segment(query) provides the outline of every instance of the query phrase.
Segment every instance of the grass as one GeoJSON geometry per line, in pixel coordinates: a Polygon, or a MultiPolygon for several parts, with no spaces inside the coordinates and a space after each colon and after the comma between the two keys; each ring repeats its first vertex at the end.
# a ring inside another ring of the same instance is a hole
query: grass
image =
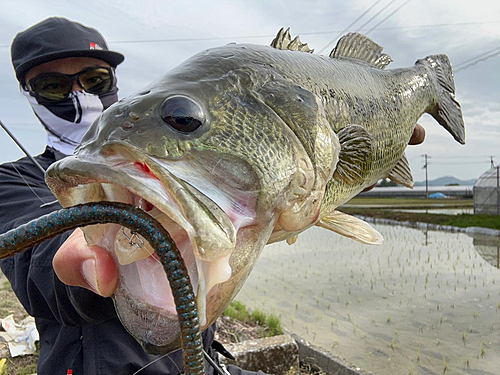
{"type": "Polygon", "coordinates": [[[19,369],[18,370],[17,374],[20,375],[28,375],[35,374],[37,370],[37,364],[35,363],[19,369]]]}
{"type": "Polygon", "coordinates": [[[248,315],[249,315],[245,305],[237,301],[232,301],[223,313],[224,316],[228,316],[234,319],[241,321],[248,321],[248,315]]]}
{"type": "Polygon", "coordinates": [[[401,198],[379,197],[375,198],[371,197],[355,197],[344,205],[349,207],[354,206],[383,206],[389,208],[467,208],[473,208],[473,199],[439,199],[417,198],[401,198]]]}
{"type": "Polygon", "coordinates": [[[12,358],[8,358],[5,364],[7,365],[5,367],[2,373],[1,371],[0,375],[29,375],[37,373],[37,365],[38,355],[28,355],[26,356],[12,358]]]}
{"type": "Polygon", "coordinates": [[[416,209],[433,208],[473,208],[473,201],[470,199],[427,199],[423,198],[419,199],[391,198],[378,198],[362,197],[353,199],[339,209],[348,214],[390,219],[401,221],[420,222],[461,227],[469,227],[474,226],[495,229],[500,229],[500,215],[487,215],[483,214],[479,215],[467,214],[450,215],[442,214],[405,212],[390,210],[394,208],[412,208],[416,209]]]}
{"type": "Polygon", "coordinates": [[[339,210],[348,214],[390,219],[399,221],[422,222],[443,225],[447,225],[461,227],[482,227],[500,230],[500,215],[487,215],[483,214],[479,215],[467,214],[450,215],[421,213],[401,212],[378,208],[358,208],[350,206],[352,207],[343,207],[339,210]]]}
{"type": "Polygon", "coordinates": [[[251,322],[256,324],[265,328],[265,333],[266,337],[270,337],[283,334],[282,326],[279,317],[273,314],[268,314],[260,310],[256,309],[250,312],[247,309],[245,305],[238,301],[232,301],[223,314],[223,315],[242,322],[251,322]]]}

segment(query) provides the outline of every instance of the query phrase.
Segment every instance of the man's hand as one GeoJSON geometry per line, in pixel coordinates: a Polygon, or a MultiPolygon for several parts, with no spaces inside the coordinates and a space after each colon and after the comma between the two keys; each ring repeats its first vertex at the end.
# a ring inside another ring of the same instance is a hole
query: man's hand
{"type": "MultiPolygon", "coordinates": [[[[409,141],[409,145],[417,145],[422,143],[425,139],[425,130],[421,125],[417,124],[416,125],[409,141]]],[[[368,186],[370,187],[364,189],[363,192],[369,191],[374,188],[377,185],[375,184],[371,186],[368,186]]]]}
{"type": "Polygon", "coordinates": [[[104,249],[98,246],[88,246],[84,238],[83,230],[77,228],[63,244],[59,249],[53,259],[53,267],[57,275],[62,282],[69,285],[82,287],[89,289],[102,296],[107,297],[111,296],[114,292],[117,284],[118,272],[117,266],[112,256],[104,249]]]}

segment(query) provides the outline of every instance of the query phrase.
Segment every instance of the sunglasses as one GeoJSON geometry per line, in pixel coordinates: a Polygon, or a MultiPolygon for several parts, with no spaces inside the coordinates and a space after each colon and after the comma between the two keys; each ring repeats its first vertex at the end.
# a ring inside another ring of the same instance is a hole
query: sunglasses
{"type": "Polygon", "coordinates": [[[28,85],[28,89],[36,98],[52,102],[60,101],[67,98],[72,90],[75,79],[85,92],[99,95],[109,92],[112,88],[114,84],[114,76],[113,69],[109,67],[89,67],[75,74],[71,75],[53,72],[49,73],[43,73],[29,80],[28,85]]]}

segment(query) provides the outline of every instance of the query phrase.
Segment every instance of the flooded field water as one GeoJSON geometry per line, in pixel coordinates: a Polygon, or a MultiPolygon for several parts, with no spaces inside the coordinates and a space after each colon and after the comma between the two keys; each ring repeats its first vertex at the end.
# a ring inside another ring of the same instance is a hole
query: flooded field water
{"type": "Polygon", "coordinates": [[[424,233],[411,228],[375,225],[385,238],[385,244],[381,246],[364,245],[318,228],[313,228],[300,235],[298,241],[292,246],[282,243],[267,246],[247,282],[236,298],[249,306],[280,315],[284,326],[316,345],[344,358],[356,365],[380,375],[421,374],[465,374],[500,375],[500,271],[497,267],[500,245],[490,239],[476,240],[464,234],[433,232],[424,233]],[[485,253],[487,260],[480,255],[485,253]]]}

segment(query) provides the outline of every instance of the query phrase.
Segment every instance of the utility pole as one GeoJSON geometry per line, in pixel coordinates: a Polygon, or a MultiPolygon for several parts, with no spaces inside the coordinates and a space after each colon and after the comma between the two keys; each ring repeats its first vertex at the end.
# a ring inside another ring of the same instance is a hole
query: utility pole
{"type": "Polygon", "coordinates": [[[425,169],[425,173],[426,189],[426,197],[427,199],[429,195],[428,192],[428,156],[429,155],[426,154],[422,155],[424,158],[424,163],[422,168],[425,169]]]}
{"type": "Polygon", "coordinates": [[[494,156],[490,156],[490,167],[493,168],[495,167],[494,160],[494,156]]]}
{"type": "MultiPolygon", "coordinates": [[[[497,203],[497,214],[500,214],[500,165],[497,165],[496,168],[496,181],[497,203]]],[[[492,169],[495,168],[494,161],[494,156],[490,156],[491,166],[492,169]]]]}

